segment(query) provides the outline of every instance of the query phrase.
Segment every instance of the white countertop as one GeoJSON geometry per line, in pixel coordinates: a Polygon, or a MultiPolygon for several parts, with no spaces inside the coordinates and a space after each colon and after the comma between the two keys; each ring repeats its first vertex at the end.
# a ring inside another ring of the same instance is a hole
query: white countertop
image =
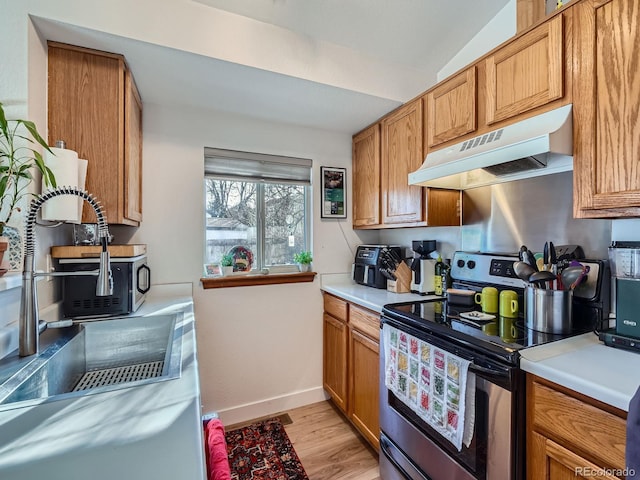
{"type": "Polygon", "coordinates": [[[380,314],[383,306],[387,304],[416,301],[431,299],[440,297],[433,295],[423,295],[408,293],[394,293],[383,289],[379,289],[358,284],[351,280],[348,275],[336,274],[338,275],[321,275],[321,289],[326,292],[335,295],[348,301],[369,309],[380,314]]]}
{"type": "Polygon", "coordinates": [[[132,317],[182,313],[182,370],[179,378],[68,399],[36,402],[23,407],[18,402],[13,409],[0,411],[0,477],[4,480],[39,480],[47,478],[58,478],[68,480],[110,480],[117,479],[128,480],[152,478],[157,480],[204,479],[205,475],[199,382],[196,356],[195,327],[191,284],[153,285],[144,304],[132,317]]]}
{"type": "Polygon", "coordinates": [[[628,412],[629,401],[640,385],[640,354],[622,350],[604,345],[593,332],[527,349],[521,351],[521,368],[528,372],[628,412]]]}

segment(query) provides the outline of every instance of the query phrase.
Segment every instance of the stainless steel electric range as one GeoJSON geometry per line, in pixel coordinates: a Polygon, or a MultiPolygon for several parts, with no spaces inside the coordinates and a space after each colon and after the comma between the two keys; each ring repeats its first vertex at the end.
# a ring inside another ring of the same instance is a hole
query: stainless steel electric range
{"type": "MultiPolygon", "coordinates": [[[[459,314],[479,309],[478,305],[470,306],[455,305],[442,299],[386,305],[383,310],[381,328],[386,324],[464,359],[471,360],[469,372],[475,375],[475,424],[471,443],[459,450],[441,436],[392,393],[385,385],[385,337],[381,335],[380,360],[380,416],[381,438],[380,473],[383,480],[424,479],[506,480],[524,478],[525,406],[524,374],[519,369],[519,353],[522,349],[565,338],[569,335],[555,335],[527,329],[523,317],[511,318],[497,316],[490,320],[465,319],[459,314]]],[[[487,286],[517,291],[521,310],[524,311],[523,296],[526,283],[516,277],[513,271],[513,263],[518,260],[517,254],[491,254],[456,252],[453,257],[451,273],[453,288],[480,291],[487,286]]],[[[604,261],[584,261],[592,267],[587,281],[576,293],[574,304],[574,330],[570,335],[582,333],[601,326],[608,314],[609,275],[604,261]]]]}

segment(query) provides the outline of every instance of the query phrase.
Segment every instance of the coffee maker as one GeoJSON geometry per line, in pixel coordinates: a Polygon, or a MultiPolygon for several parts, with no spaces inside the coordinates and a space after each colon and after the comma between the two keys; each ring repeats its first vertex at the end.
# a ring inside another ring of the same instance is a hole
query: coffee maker
{"type": "Polygon", "coordinates": [[[618,241],[612,243],[609,252],[612,276],[614,276],[616,329],[616,335],[640,339],[640,283],[640,242],[626,242],[618,241]]]}
{"type": "Polygon", "coordinates": [[[412,248],[414,255],[411,265],[412,275],[411,292],[423,295],[431,294],[435,293],[435,280],[434,273],[436,260],[429,257],[432,252],[436,251],[436,240],[420,240],[418,241],[412,241],[412,248]]]}

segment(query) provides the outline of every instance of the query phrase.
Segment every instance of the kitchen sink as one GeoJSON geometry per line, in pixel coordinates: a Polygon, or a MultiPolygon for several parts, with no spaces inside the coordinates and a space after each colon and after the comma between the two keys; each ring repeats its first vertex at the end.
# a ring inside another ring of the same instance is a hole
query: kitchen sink
{"type": "Polygon", "coordinates": [[[18,402],[40,399],[61,399],[150,384],[179,377],[181,373],[182,333],[182,314],[171,314],[140,317],[130,317],[84,322],[77,327],[69,327],[69,332],[63,334],[40,354],[17,371],[0,386],[0,407],[18,402]]]}

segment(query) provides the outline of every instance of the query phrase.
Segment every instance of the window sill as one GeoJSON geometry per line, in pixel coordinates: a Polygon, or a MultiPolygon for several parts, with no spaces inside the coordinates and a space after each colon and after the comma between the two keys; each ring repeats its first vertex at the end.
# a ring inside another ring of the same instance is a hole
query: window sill
{"type": "Polygon", "coordinates": [[[292,273],[272,274],[264,275],[260,274],[252,275],[244,275],[216,277],[209,277],[201,278],[201,282],[204,289],[237,287],[244,286],[268,285],[279,284],[313,282],[317,272],[303,272],[301,273],[292,273]]]}

